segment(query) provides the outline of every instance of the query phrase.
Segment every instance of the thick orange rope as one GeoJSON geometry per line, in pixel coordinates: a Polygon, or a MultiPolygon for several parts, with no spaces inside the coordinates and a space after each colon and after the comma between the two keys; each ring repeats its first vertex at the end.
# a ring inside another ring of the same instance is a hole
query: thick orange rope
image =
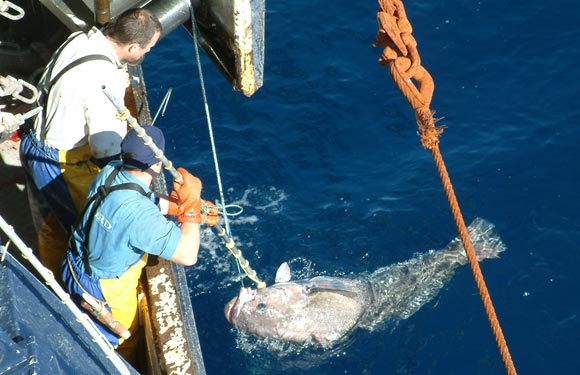
{"type": "Polygon", "coordinates": [[[434,89],[434,81],[426,69],[422,67],[416,41],[412,35],[412,27],[408,20],[401,0],[379,0],[379,8],[378,15],[379,29],[374,46],[385,46],[379,64],[389,66],[392,79],[408,101],[415,112],[421,138],[422,145],[431,151],[436,166],[438,171],[462,242],[478,289],[508,375],[517,374],[497,317],[478,262],[457,200],[439,148],[439,136],[443,131],[443,127],[435,127],[436,120],[433,115],[430,105],[434,89]]]}

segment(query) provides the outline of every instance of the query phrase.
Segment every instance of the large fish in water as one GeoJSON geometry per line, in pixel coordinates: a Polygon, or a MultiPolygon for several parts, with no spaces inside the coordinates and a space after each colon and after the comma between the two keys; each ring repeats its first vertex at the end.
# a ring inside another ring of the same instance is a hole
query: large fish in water
{"type": "MultiPolygon", "coordinates": [[[[396,321],[408,318],[436,296],[440,290],[452,277],[455,269],[467,263],[467,258],[460,239],[455,238],[442,250],[424,253],[404,262],[381,268],[369,275],[351,278],[320,276],[305,280],[290,281],[290,272],[285,263],[278,271],[275,285],[262,289],[242,288],[238,297],[233,298],[225,307],[226,319],[238,330],[260,338],[268,338],[289,342],[317,345],[328,348],[347,337],[354,329],[359,328],[372,330],[388,320],[396,321]]],[[[468,228],[470,238],[478,260],[497,258],[499,253],[505,250],[505,246],[494,230],[494,225],[478,217],[468,228]]]]}

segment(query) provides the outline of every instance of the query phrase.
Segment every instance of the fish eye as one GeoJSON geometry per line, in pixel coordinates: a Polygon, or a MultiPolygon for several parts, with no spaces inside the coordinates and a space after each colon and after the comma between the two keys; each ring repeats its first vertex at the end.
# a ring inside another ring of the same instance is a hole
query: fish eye
{"type": "Polygon", "coordinates": [[[256,310],[259,312],[265,312],[266,308],[267,310],[267,305],[264,303],[260,303],[256,306],[256,310]]]}

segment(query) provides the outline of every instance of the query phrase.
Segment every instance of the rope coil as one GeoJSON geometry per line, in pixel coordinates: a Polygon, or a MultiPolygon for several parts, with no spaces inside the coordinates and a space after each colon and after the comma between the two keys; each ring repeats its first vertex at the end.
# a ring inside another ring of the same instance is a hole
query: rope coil
{"type": "Polygon", "coordinates": [[[439,148],[439,136],[443,131],[443,127],[435,127],[436,120],[433,116],[434,112],[430,108],[432,98],[434,90],[434,82],[428,71],[422,67],[416,41],[412,35],[412,29],[401,0],[379,0],[379,10],[377,16],[379,25],[379,29],[374,46],[383,46],[384,50],[379,60],[379,64],[389,67],[389,72],[396,85],[414,110],[423,147],[430,150],[441,179],[443,187],[475,280],[481,298],[505,367],[508,374],[517,374],[497,317],[478,262],[456,197],[439,148]]]}

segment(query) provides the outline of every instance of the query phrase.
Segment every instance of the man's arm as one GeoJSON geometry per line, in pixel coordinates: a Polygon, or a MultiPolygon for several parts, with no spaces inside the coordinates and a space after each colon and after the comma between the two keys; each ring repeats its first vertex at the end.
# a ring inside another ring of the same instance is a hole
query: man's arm
{"type": "Polygon", "coordinates": [[[174,255],[169,259],[172,261],[183,265],[190,266],[196,264],[200,245],[200,225],[195,223],[181,223],[181,237],[174,255]]]}

